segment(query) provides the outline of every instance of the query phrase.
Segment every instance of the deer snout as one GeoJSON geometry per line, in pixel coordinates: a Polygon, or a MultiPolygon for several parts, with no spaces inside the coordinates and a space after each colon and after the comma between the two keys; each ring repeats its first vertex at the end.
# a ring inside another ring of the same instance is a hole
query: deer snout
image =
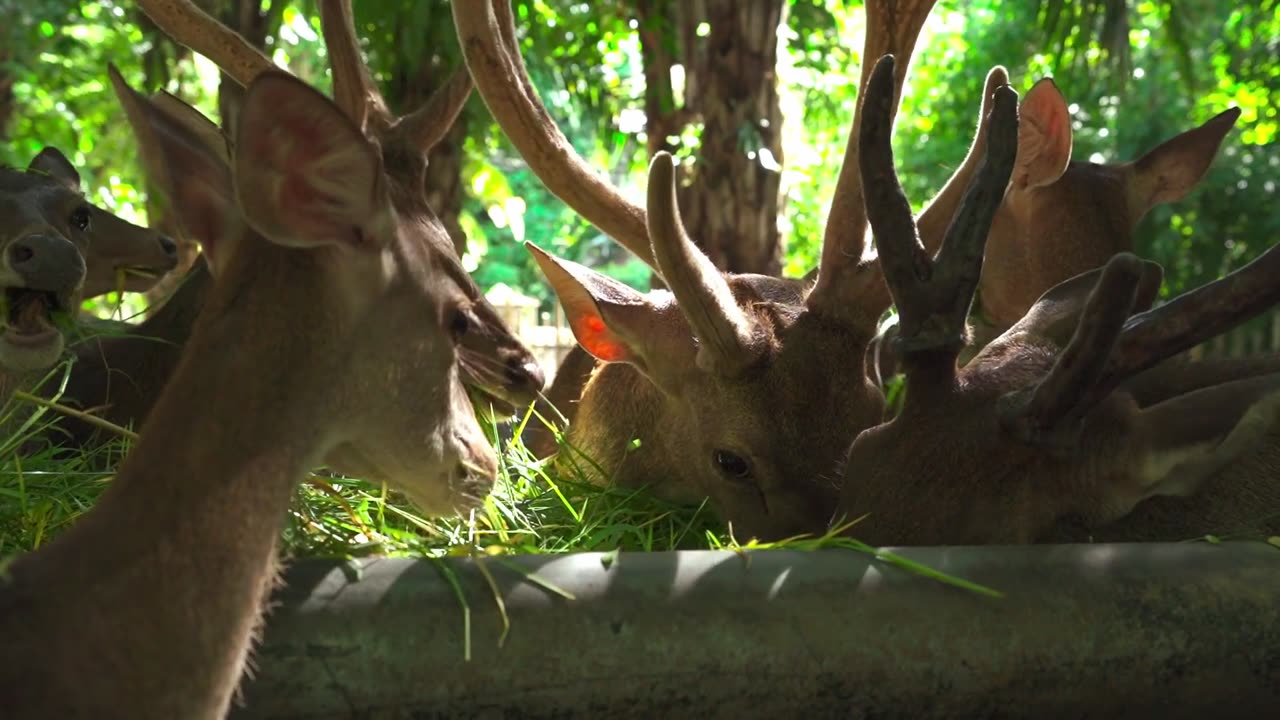
{"type": "Polygon", "coordinates": [[[518,356],[508,359],[506,364],[505,379],[509,388],[514,391],[522,390],[535,394],[545,386],[545,375],[539,364],[531,358],[518,356]]]}
{"type": "Polygon", "coordinates": [[[86,277],[86,265],[80,250],[70,241],[56,234],[32,234],[15,241],[8,248],[5,258],[11,271],[19,277],[31,289],[53,292],[70,292],[81,286],[86,277]]]}
{"type": "Polygon", "coordinates": [[[455,431],[452,438],[455,450],[458,454],[458,460],[452,469],[448,484],[460,510],[478,505],[488,494],[496,480],[498,469],[497,455],[481,433],[471,434],[455,431]]]}

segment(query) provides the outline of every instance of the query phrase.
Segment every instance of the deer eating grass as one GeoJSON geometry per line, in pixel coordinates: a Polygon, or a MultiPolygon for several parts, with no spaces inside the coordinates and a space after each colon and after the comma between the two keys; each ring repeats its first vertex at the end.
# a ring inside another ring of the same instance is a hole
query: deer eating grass
{"type": "Polygon", "coordinates": [[[998,97],[989,141],[990,155],[934,261],[922,246],[894,169],[890,145],[892,60],[882,60],[868,89],[860,159],[870,218],[888,283],[900,314],[899,350],[906,376],[906,397],[900,416],[858,435],[847,455],[840,505],[847,518],[862,518],[850,532],[872,544],[956,544],[1023,543],[1071,537],[1100,528],[1109,539],[1177,540],[1215,530],[1208,522],[1274,515],[1280,508],[1274,432],[1280,419],[1280,374],[1265,374],[1216,384],[1140,407],[1123,385],[1136,374],[1280,302],[1280,247],[1226,277],[1150,310],[1163,276],[1159,265],[1120,252],[1100,268],[1076,276],[1047,290],[1019,321],[960,369],[955,361],[967,338],[966,319],[983,266],[983,245],[1013,163],[1016,120],[1009,91],[998,97]]]}
{"type": "Polygon", "coordinates": [[[87,270],[82,295],[87,299],[115,291],[144,292],[154,287],[161,278],[176,267],[178,260],[178,247],[171,238],[155,230],[138,226],[92,204],[85,198],[79,173],[69,159],[53,146],[47,146],[31,160],[27,170],[42,173],[62,184],[70,192],[60,198],[59,207],[46,207],[49,212],[61,211],[67,215],[71,233],[80,236],[87,270]]]}
{"type": "Polygon", "coordinates": [[[0,339],[0,400],[7,400],[14,390],[32,390],[61,357],[66,344],[66,336],[77,316],[80,300],[117,289],[142,291],[150,287],[176,264],[176,245],[163,234],[131,224],[86,201],[77,170],[61,152],[49,145],[34,157],[26,170],[0,168],[0,281],[4,294],[4,329],[0,339]]]}
{"type": "MultiPolygon", "coordinates": [[[[460,378],[459,344],[469,325],[460,322],[472,300],[446,232],[416,191],[384,171],[385,149],[364,129],[369,95],[339,91],[337,105],[232,37],[220,49],[249,70],[229,167],[187,129],[111,74],[151,175],[164,188],[186,233],[201,238],[214,280],[184,354],[133,449],[97,505],[54,542],[7,565],[0,590],[0,703],[7,717],[215,718],[224,716],[245,663],[264,600],[276,577],[275,545],[294,487],[316,462],[393,486],[429,514],[466,510],[481,502],[496,476],[496,457],[482,434],[460,378]]],[[[354,68],[335,43],[355,43],[349,15],[326,7],[323,23],[336,76],[354,68]]],[[[186,19],[203,34],[220,27],[204,13],[186,19]]],[[[450,118],[418,116],[423,127],[450,118]]]]}
{"type": "MultiPolygon", "coordinates": [[[[110,335],[91,338],[75,347],[76,363],[60,402],[88,410],[119,426],[142,424],[177,362],[210,279],[199,261],[164,307],[138,325],[118,324],[110,335]]],[[[369,99],[361,113],[368,133],[381,144],[384,171],[410,194],[398,216],[408,229],[433,220],[422,220],[426,154],[450,127],[470,93],[471,83],[466,71],[459,71],[424,108],[403,117],[392,116],[360,63],[354,41],[336,32],[327,38],[337,43],[343,58],[335,92],[369,99]]],[[[463,381],[472,390],[477,407],[497,420],[536,400],[543,386],[543,373],[530,351],[505,325],[469,275],[451,265],[445,268],[469,297],[451,321],[459,331],[463,381]]],[[[228,162],[227,139],[218,126],[174,96],[162,92],[153,99],[152,107],[187,129],[210,152],[228,162]]],[[[202,26],[193,25],[187,3],[143,3],[144,10],[156,16],[161,26],[181,40],[199,47],[203,39],[219,37],[227,29],[219,25],[201,36],[202,26]]],[[[76,418],[65,418],[52,441],[79,447],[99,441],[103,431],[76,418]]],[[[255,73],[271,64],[263,56],[223,54],[216,56],[239,82],[247,83],[255,73]]],[[[349,22],[350,8],[328,1],[321,8],[328,16],[324,26],[333,30],[349,22]]],[[[427,240],[434,243],[438,239],[428,232],[427,240]]]]}
{"type": "MultiPolygon", "coordinates": [[[[557,293],[580,345],[600,362],[582,391],[562,461],[578,463],[594,481],[648,486],[667,498],[695,501],[706,497],[739,534],[770,538],[815,530],[814,516],[826,517],[833,503],[840,456],[857,431],[882,421],[884,397],[863,371],[864,352],[889,301],[875,258],[864,254],[866,222],[856,164],[858,113],[828,220],[818,281],[720,273],[685,234],[675,202],[672,160],[666,155],[655,156],[650,170],[647,209],[633,204],[601,179],[577,156],[538,98],[520,56],[510,2],[506,0],[452,3],[461,45],[478,90],[500,126],[547,189],[656,270],[670,290],[642,294],[589,269],[529,247],[557,293]]],[[[867,58],[893,51],[902,59],[895,81],[895,107],[912,50],[933,2],[868,2],[867,58]]],[[[920,219],[939,240],[986,141],[982,120],[968,157],[920,219]]],[[[987,76],[986,98],[1008,79],[1000,67],[987,76]]]]}

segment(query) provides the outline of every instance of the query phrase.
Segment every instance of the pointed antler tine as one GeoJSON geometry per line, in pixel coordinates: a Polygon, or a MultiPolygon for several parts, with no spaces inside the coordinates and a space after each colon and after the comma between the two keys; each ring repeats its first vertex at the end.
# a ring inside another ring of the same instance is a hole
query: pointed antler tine
{"type": "Polygon", "coordinates": [[[354,17],[350,0],[320,0],[320,16],[322,33],[330,60],[333,84],[334,101],[363,132],[371,119],[383,124],[389,123],[390,117],[385,101],[375,85],[361,57],[358,39],[355,32],[354,17]]]}
{"type": "Polygon", "coordinates": [[[447,81],[437,89],[423,106],[396,121],[392,129],[392,134],[402,139],[405,143],[423,153],[429,152],[452,128],[470,96],[474,86],[466,66],[462,65],[455,69],[447,81]]]}
{"type": "Polygon", "coordinates": [[[1009,425],[1019,437],[1030,442],[1041,442],[1056,435],[1060,428],[1073,428],[1075,422],[1089,406],[1086,399],[1103,374],[1117,340],[1136,301],[1145,269],[1143,261],[1128,252],[1113,257],[1103,269],[1081,312],[1074,334],[1050,371],[1028,396],[1024,393],[1014,397],[1014,403],[1003,411],[1009,425]]]}
{"type": "Polygon", "coordinates": [[[1275,246],[1244,266],[1216,281],[1182,294],[1161,306],[1132,316],[1127,321],[1107,369],[1096,390],[1100,395],[1109,392],[1130,377],[1211,338],[1226,332],[1280,303],[1280,246],[1275,246]]]}
{"type": "Polygon", "coordinates": [[[896,59],[892,80],[892,89],[887,127],[891,130],[908,68],[921,30],[936,0],[868,0],[864,5],[867,27],[863,49],[858,101],[824,232],[820,262],[815,285],[807,300],[809,308],[843,319],[846,323],[872,334],[880,316],[891,302],[878,268],[866,252],[866,236],[868,221],[860,161],[858,157],[865,102],[872,73],[871,60],[892,54],[896,59]]]}
{"type": "Polygon", "coordinates": [[[965,193],[955,217],[947,231],[935,262],[935,281],[943,286],[942,298],[950,300],[950,307],[942,311],[946,329],[961,346],[966,342],[966,320],[981,276],[985,246],[995,214],[1004,196],[1016,158],[1018,124],[1017,93],[1006,85],[995,89],[989,135],[982,161],[965,193]]]}
{"type": "Polygon", "coordinates": [[[694,245],[685,232],[677,205],[675,171],[672,158],[667,152],[658,152],[650,165],[648,188],[648,227],[658,268],[699,340],[698,364],[705,370],[730,376],[754,364],[760,355],[753,341],[753,323],[739,306],[725,278],[705,255],[694,245]]]}
{"type": "Polygon", "coordinates": [[[889,289],[903,319],[905,335],[914,335],[922,313],[912,304],[919,284],[928,279],[931,272],[931,263],[920,243],[910,204],[896,174],[891,143],[894,61],[893,55],[885,55],[878,60],[866,86],[861,129],[858,146],[858,158],[868,217],[879,253],[881,266],[889,289]]]}

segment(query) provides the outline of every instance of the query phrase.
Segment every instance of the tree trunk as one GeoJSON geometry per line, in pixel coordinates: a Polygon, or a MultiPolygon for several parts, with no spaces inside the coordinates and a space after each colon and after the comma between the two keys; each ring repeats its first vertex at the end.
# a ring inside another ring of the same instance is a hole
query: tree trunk
{"type": "Polygon", "coordinates": [[[701,120],[700,142],[691,165],[681,164],[682,186],[678,197],[688,233],[720,269],[778,275],[781,269],[781,246],[777,227],[778,197],[782,156],[780,128],[782,117],[776,88],[777,32],[785,7],[783,0],[755,0],[749,4],[729,0],[642,0],[636,7],[646,81],[645,106],[650,157],[659,150],[678,151],[676,139],[690,122],[701,120]],[[679,106],[671,82],[671,68],[678,63],[685,69],[684,103],[679,106]],[[706,22],[710,32],[699,38],[697,29],[706,22]]]}
{"type": "Polygon", "coordinates": [[[5,68],[12,59],[12,52],[6,48],[0,48],[0,141],[9,141],[9,125],[16,110],[13,91],[14,77],[5,68]]]}
{"type": "MultiPolygon", "coordinates": [[[[782,254],[777,222],[781,162],[781,113],[777,89],[777,29],[783,19],[785,0],[638,0],[634,6],[644,66],[647,149],[650,158],[659,151],[679,153],[679,138],[689,124],[701,119],[700,143],[691,165],[681,163],[678,199],[687,233],[720,270],[780,275],[782,254]],[[679,104],[670,73],[677,63],[685,68],[684,103],[679,104]],[[711,32],[699,38],[698,27],[707,22],[711,32]]],[[[573,347],[563,361],[537,410],[558,428],[562,424],[544,405],[550,401],[571,424],[576,416],[577,402],[596,363],[580,346],[573,347]]],[[[525,443],[538,458],[556,452],[553,432],[540,426],[527,425],[525,443]]],[[[653,277],[653,287],[661,287],[660,278],[653,277]]]]}

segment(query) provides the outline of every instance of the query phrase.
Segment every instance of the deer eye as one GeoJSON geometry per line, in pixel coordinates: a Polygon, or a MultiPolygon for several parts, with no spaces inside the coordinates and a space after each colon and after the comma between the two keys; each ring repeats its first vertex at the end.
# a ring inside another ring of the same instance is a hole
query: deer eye
{"type": "Polygon", "coordinates": [[[457,308],[452,314],[449,323],[449,330],[455,341],[460,340],[469,330],[471,326],[471,321],[466,310],[462,308],[457,308]]]}
{"type": "Polygon", "coordinates": [[[737,480],[743,480],[751,477],[751,470],[750,463],[742,457],[732,452],[718,449],[713,452],[713,459],[719,471],[727,477],[737,480]]]}
{"type": "Polygon", "coordinates": [[[69,218],[70,224],[77,229],[83,231],[88,229],[91,218],[88,206],[81,206],[73,210],[69,218]]]}

